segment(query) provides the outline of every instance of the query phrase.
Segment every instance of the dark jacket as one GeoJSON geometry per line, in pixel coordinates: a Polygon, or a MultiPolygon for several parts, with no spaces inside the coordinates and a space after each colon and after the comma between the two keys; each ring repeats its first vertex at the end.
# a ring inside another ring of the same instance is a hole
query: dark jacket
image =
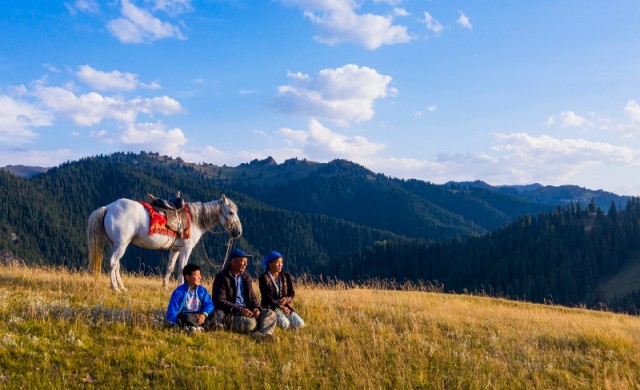
{"type": "MultiPolygon", "coordinates": [[[[212,297],[216,310],[221,309],[226,314],[239,315],[243,307],[235,304],[237,295],[235,279],[228,267],[217,273],[214,279],[212,291],[212,297]]],[[[252,284],[252,279],[248,273],[244,272],[241,275],[243,283],[243,295],[246,308],[253,311],[256,308],[261,309],[257,297],[254,292],[252,284]]]]}
{"type": "Polygon", "coordinates": [[[280,307],[280,300],[283,296],[288,299],[284,306],[288,308],[292,311],[295,311],[291,304],[291,300],[294,298],[295,294],[290,274],[284,271],[280,271],[281,278],[278,278],[280,291],[280,295],[279,296],[271,278],[266,271],[259,278],[259,287],[261,295],[261,306],[271,309],[275,309],[280,307]]]}

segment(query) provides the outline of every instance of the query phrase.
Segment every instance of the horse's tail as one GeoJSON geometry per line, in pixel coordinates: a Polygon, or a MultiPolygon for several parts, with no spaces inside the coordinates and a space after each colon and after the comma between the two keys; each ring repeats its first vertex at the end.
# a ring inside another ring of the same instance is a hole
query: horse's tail
{"type": "Polygon", "coordinates": [[[87,238],[89,261],[89,272],[99,276],[100,273],[104,255],[104,249],[106,233],[104,227],[104,219],[106,212],[106,207],[103,206],[92,212],[88,219],[87,234],[87,238]]]}

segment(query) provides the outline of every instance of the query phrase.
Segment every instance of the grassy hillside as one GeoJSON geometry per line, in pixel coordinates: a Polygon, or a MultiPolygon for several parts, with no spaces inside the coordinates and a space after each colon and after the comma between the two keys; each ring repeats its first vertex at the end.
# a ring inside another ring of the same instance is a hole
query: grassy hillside
{"type": "MultiPolygon", "coordinates": [[[[0,387],[15,388],[343,388],[433,388],[462,389],[497,388],[636,388],[640,383],[640,319],[630,316],[469,296],[449,295],[425,291],[385,291],[362,287],[349,289],[344,286],[299,286],[297,307],[309,326],[297,332],[277,330],[280,344],[256,344],[247,336],[225,332],[191,335],[163,329],[161,322],[170,292],[162,291],[160,278],[124,276],[130,292],[118,294],[109,291],[106,274],[96,280],[87,274],[55,269],[0,266],[0,387]]],[[[211,277],[203,283],[210,288],[211,277]]]]}

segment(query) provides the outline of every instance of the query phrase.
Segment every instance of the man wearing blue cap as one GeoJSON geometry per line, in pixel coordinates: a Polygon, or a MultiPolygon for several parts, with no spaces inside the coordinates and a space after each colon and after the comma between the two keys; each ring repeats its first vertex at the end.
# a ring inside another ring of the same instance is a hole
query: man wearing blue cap
{"type": "Polygon", "coordinates": [[[221,271],[215,276],[213,284],[213,301],[215,306],[214,321],[218,323],[223,323],[226,327],[238,332],[245,333],[254,332],[254,337],[259,340],[273,341],[273,334],[276,323],[276,313],[269,309],[261,307],[253,289],[253,282],[251,276],[245,271],[249,260],[252,256],[238,248],[231,251],[228,258],[228,266],[221,271]]]}

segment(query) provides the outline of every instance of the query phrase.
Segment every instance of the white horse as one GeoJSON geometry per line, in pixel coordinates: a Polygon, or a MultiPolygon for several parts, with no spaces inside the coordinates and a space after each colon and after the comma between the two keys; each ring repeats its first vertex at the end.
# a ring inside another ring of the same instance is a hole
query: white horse
{"type": "MultiPolygon", "coordinates": [[[[149,249],[171,249],[166,271],[162,285],[166,289],[178,257],[180,270],[184,268],[193,249],[203,234],[217,224],[222,225],[230,234],[232,238],[238,238],[242,233],[242,226],[237,213],[237,207],[235,203],[223,195],[221,199],[205,203],[186,203],[190,213],[190,237],[183,240],[177,239],[173,236],[158,234],[149,235],[150,217],[144,206],[137,201],[122,198],[106,206],[101,207],[93,211],[89,217],[87,231],[89,262],[90,271],[97,275],[101,272],[104,245],[107,240],[112,245],[113,250],[110,260],[110,272],[111,288],[116,291],[125,290],[120,274],[120,260],[129,244],[149,249]],[[176,247],[176,243],[184,245],[176,247]]],[[[183,277],[180,271],[179,283],[183,283],[183,277]]]]}

